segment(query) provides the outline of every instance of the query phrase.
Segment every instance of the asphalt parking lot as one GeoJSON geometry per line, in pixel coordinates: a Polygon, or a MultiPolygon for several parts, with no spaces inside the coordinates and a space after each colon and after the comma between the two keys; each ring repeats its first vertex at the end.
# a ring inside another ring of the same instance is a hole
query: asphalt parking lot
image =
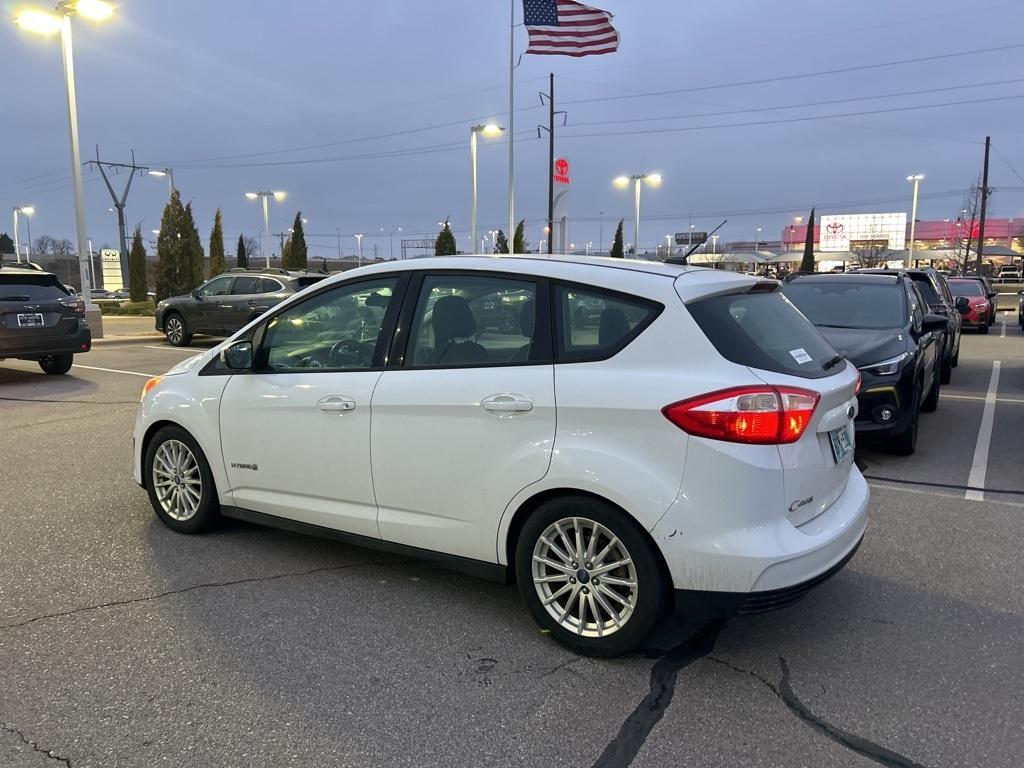
{"type": "Polygon", "coordinates": [[[0,377],[0,767],[47,766],[602,766],[1020,766],[1024,752],[1024,450],[1024,341],[1012,315],[1003,313],[988,336],[964,334],[961,360],[935,414],[923,415],[917,454],[904,459],[861,444],[856,457],[872,485],[871,523],[861,550],[845,570],[791,609],[721,622],[675,618],[639,654],[610,661],[576,657],[539,633],[514,589],[356,548],[235,522],[199,538],[176,535],[159,523],[131,477],[130,436],[142,383],[192,353],[155,342],[96,346],[67,377],[45,377],[34,363],[3,362],[0,377]]]}

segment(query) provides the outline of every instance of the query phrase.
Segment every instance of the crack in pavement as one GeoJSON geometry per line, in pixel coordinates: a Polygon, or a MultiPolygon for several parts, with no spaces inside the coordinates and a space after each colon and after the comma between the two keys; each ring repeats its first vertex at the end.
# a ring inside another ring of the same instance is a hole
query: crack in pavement
{"type": "Polygon", "coordinates": [[[631,764],[653,729],[664,715],[673,698],[678,674],[681,670],[712,652],[716,641],[727,621],[723,619],[713,619],[675,647],[667,651],[653,666],[650,673],[650,691],[623,723],[618,733],[594,763],[592,768],[625,768],[631,764]]]}
{"type": "Polygon", "coordinates": [[[56,754],[52,751],[39,746],[39,744],[28,739],[22,731],[15,727],[5,722],[0,722],[0,728],[5,731],[17,737],[34,751],[42,754],[53,760],[60,762],[71,768],[71,762],[69,758],[62,757],[56,754]]]}
{"type": "Polygon", "coordinates": [[[888,768],[926,768],[925,766],[869,740],[841,729],[827,722],[810,711],[796,695],[790,684],[790,674],[788,665],[784,658],[779,657],[783,677],[778,685],[756,672],[736,666],[726,660],[708,655],[707,660],[741,674],[751,677],[766,687],[803,721],[821,734],[844,747],[888,768]]]}
{"type": "Polygon", "coordinates": [[[0,626],[0,630],[18,628],[44,619],[59,618],[99,609],[155,600],[165,597],[202,589],[208,589],[268,581],[360,567],[393,565],[398,563],[374,561],[316,568],[303,571],[283,573],[259,577],[251,577],[220,582],[201,583],[152,595],[91,605],[65,611],[41,615],[22,621],[0,626]]]}

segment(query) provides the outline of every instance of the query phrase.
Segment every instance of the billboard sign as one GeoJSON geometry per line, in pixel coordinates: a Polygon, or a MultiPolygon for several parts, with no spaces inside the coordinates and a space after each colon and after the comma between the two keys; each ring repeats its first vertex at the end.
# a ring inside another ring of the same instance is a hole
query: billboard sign
{"type": "Polygon", "coordinates": [[[862,242],[885,242],[890,250],[903,250],[906,246],[907,213],[894,213],[826,215],[821,217],[819,237],[819,250],[827,252],[850,251],[852,245],[862,242]]]}
{"type": "Polygon", "coordinates": [[[102,249],[100,253],[101,257],[103,283],[103,287],[109,291],[115,291],[124,288],[121,270],[120,252],[115,249],[102,249]]]}
{"type": "Polygon", "coordinates": [[[553,176],[555,183],[563,184],[567,185],[570,184],[569,169],[569,163],[567,159],[563,157],[555,159],[554,163],[553,176]]]}
{"type": "Polygon", "coordinates": [[[674,235],[675,245],[691,245],[694,243],[699,243],[708,239],[708,232],[702,232],[691,231],[687,232],[676,232],[674,235]]]}

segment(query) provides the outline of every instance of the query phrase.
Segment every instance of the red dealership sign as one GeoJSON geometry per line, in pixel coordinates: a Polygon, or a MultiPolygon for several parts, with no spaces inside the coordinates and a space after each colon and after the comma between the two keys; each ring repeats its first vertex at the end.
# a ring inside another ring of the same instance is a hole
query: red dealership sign
{"type": "Polygon", "coordinates": [[[554,163],[553,177],[555,182],[566,185],[570,184],[569,171],[569,163],[567,159],[563,158],[557,158],[554,163]]]}

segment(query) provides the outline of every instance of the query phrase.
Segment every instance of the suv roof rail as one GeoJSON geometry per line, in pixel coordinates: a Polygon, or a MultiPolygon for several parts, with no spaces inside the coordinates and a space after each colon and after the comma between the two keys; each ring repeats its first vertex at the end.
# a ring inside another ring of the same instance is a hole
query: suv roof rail
{"type": "Polygon", "coordinates": [[[287,275],[291,274],[287,270],[277,267],[255,268],[236,267],[227,270],[227,273],[247,273],[270,274],[276,274],[287,275]]]}

